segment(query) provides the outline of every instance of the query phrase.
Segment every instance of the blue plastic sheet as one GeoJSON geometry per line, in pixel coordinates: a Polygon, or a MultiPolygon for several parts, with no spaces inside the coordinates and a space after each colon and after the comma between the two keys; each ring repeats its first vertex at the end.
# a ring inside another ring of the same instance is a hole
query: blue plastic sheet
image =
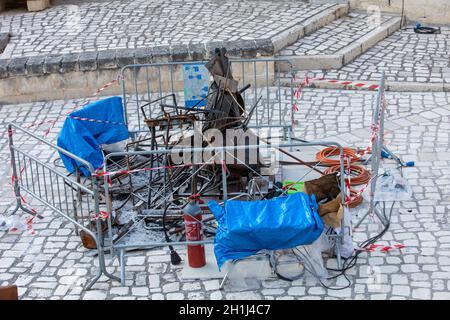
{"type": "MultiPolygon", "coordinates": [[[[124,122],[122,99],[119,97],[111,97],[88,105],[81,109],[73,112],[66,118],[57,141],[58,146],[89,162],[95,169],[101,167],[104,159],[100,145],[115,143],[127,139],[129,135],[128,130],[124,122]],[[84,118],[97,121],[90,121],[73,118],[75,117],[84,118]]],[[[75,160],[61,153],[60,156],[66,168],[69,172],[73,172],[77,167],[80,167],[81,174],[88,177],[90,174],[88,170],[75,160]]]]}
{"type": "Polygon", "coordinates": [[[253,255],[262,250],[273,250],[293,248],[300,245],[312,244],[322,233],[324,227],[317,211],[318,206],[315,198],[300,192],[287,196],[274,198],[269,200],[253,201],[226,201],[224,207],[213,201],[208,202],[208,206],[219,223],[214,242],[214,250],[219,270],[226,261],[244,258],[253,255]]]}

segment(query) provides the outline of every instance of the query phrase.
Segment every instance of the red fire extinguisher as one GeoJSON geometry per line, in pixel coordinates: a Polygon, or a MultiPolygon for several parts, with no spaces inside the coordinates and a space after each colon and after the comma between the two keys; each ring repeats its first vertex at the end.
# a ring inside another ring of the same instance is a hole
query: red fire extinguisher
{"type": "MultiPolygon", "coordinates": [[[[186,240],[189,241],[199,241],[203,240],[202,221],[202,211],[200,207],[196,202],[203,203],[198,194],[190,196],[190,202],[183,209],[183,214],[185,226],[186,240]]],[[[203,244],[199,245],[187,245],[188,265],[193,268],[198,268],[202,267],[206,264],[205,253],[205,249],[203,244]]]]}

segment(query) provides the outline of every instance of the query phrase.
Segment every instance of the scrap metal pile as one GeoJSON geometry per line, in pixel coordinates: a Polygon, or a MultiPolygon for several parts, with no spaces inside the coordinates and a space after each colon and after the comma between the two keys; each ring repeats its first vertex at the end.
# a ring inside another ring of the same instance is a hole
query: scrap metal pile
{"type": "MultiPolygon", "coordinates": [[[[254,137],[253,141],[259,146],[262,140],[248,128],[249,122],[261,98],[257,99],[255,104],[248,109],[245,104],[242,93],[251,87],[250,83],[238,89],[238,81],[234,79],[225,49],[216,49],[215,54],[209,62],[205,65],[213,79],[206,96],[196,105],[188,107],[178,105],[176,97],[173,93],[145,103],[139,107],[150,132],[136,137],[125,145],[126,156],[108,158],[107,205],[112,215],[113,242],[126,241],[139,243],[151,240],[158,241],[186,241],[184,212],[190,205],[199,204],[202,212],[202,227],[204,236],[215,236],[217,223],[207,206],[200,203],[204,200],[214,200],[223,201],[225,191],[229,198],[243,200],[261,200],[268,199],[292,192],[303,191],[310,195],[314,195],[319,203],[319,213],[326,225],[336,228],[340,226],[343,215],[338,177],[339,160],[326,160],[336,154],[337,148],[326,149],[318,155],[318,162],[312,164],[301,160],[284,149],[277,149],[294,161],[290,164],[301,164],[320,173],[323,177],[304,182],[304,189],[296,189],[295,184],[283,184],[277,181],[274,171],[264,170],[267,166],[259,150],[246,150],[245,160],[256,154],[256,162],[242,161],[232,154],[233,163],[226,162],[212,151],[207,160],[202,153],[199,160],[195,162],[196,152],[183,152],[182,158],[188,160],[181,163],[176,162],[174,157],[179,155],[171,151],[183,148],[208,147],[213,145],[217,136],[210,132],[218,132],[225,137],[228,130],[233,130],[234,146],[242,146],[249,143],[244,137],[254,137]],[[317,169],[317,165],[331,165],[323,172],[317,169]],[[156,108],[160,110],[160,116],[150,118],[156,108]],[[196,134],[200,134],[201,139],[199,144],[195,144],[196,134]],[[198,107],[201,101],[206,101],[205,107],[198,107]],[[149,150],[155,151],[155,154],[148,155],[149,150]]],[[[92,249],[95,245],[86,234],[82,234],[83,245],[92,249]]],[[[366,183],[369,174],[363,170],[360,183],[366,183]]],[[[356,206],[363,200],[359,196],[350,204],[356,206]]],[[[355,173],[359,167],[353,166],[352,169],[355,173]]],[[[107,225],[102,228],[106,235],[107,225]]],[[[174,257],[173,262],[179,261],[174,257]]]]}
{"type": "MultiPolygon", "coordinates": [[[[191,107],[179,106],[175,94],[170,94],[145,103],[140,108],[149,132],[138,136],[126,145],[124,151],[156,151],[153,155],[136,153],[136,154],[110,158],[107,166],[108,178],[109,205],[114,218],[112,222],[114,229],[113,241],[133,237],[132,241],[149,237],[162,240],[185,239],[185,231],[183,219],[183,208],[196,197],[222,200],[224,188],[230,197],[250,199],[261,199],[263,195],[256,196],[255,190],[268,189],[273,177],[268,177],[266,181],[259,177],[264,164],[260,158],[253,164],[235,162],[226,166],[226,178],[222,173],[223,162],[213,151],[208,159],[201,152],[199,161],[194,161],[195,153],[185,152],[182,158],[189,157],[188,161],[177,162],[174,158],[177,154],[171,151],[175,149],[197,147],[203,148],[213,145],[218,132],[225,137],[226,130],[232,130],[236,145],[243,145],[245,137],[252,136],[258,144],[258,138],[248,128],[248,124],[259,100],[250,109],[246,108],[242,93],[250,87],[249,84],[238,90],[238,81],[234,80],[225,49],[216,49],[215,55],[206,65],[213,79],[205,98],[206,106],[202,107],[195,105],[191,107]],[[161,110],[160,116],[154,117],[149,116],[157,109],[161,110]],[[200,139],[200,143],[195,145],[196,134],[200,139]],[[164,153],[163,149],[171,152],[164,153]]],[[[203,226],[205,235],[215,235],[215,222],[205,206],[201,206],[204,212],[203,226]]],[[[88,235],[83,235],[83,243],[89,247],[88,235]]],[[[255,152],[247,149],[246,153],[255,152]]]]}
{"type": "MultiPolygon", "coordinates": [[[[138,97],[137,74],[142,65],[134,66],[135,99],[139,124],[145,123],[145,130],[131,131],[125,91],[123,97],[111,97],[91,103],[67,115],[55,145],[12,123],[7,127],[13,170],[13,179],[18,209],[35,214],[21,204],[21,189],[75,225],[85,248],[96,249],[100,271],[89,284],[88,289],[104,274],[111,279],[119,279],[107,272],[104,253],[109,250],[113,257],[118,255],[122,284],[125,284],[125,253],[130,250],[169,246],[172,265],[182,261],[172,246],[187,246],[189,267],[205,266],[204,243],[213,243],[218,267],[225,261],[234,261],[269,250],[270,266],[281,279],[293,280],[299,276],[288,276],[280,269],[282,260],[290,253],[296,266],[301,263],[319,278],[326,277],[328,270],[324,267],[322,252],[335,254],[338,269],[329,269],[339,273],[329,279],[335,279],[347,270],[355,265],[359,254],[368,250],[388,230],[394,203],[408,198],[411,192],[405,181],[386,171],[380,175],[380,162],[384,153],[397,162],[399,168],[415,165],[409,162],[405,163],[383,145],[384,102],[383,98],[384,76],[381,83],[373,116],[371,146],[361,151],[342,147],[337,142],[323,141],[309,142],[292,137],[293,104],[285,103],[284,112],[291,112],[289,122],[259,123],[257,108],[260,103],[267,109],[275,109],[270,90],[278,77],[271,74],[268,60],[262,60],[263,69],[256,67],[258,61],[251,61],[254,80],[244,84],[244,65],[248,60],[241,60],[242,82],[235,79],[225,49],[217,49],[212,58],[205,66],[212,78],[208,85],[201,84],[202,93],[200,101],[186,94],[186,87],[198,82],[184,79],[185,102],[178,101],[173,80],[162,89],[162,79],[172,79],[173,64],[168,64],[170,72],[158,78],[159,94],[150,90],[147,78],[147,100],[138,97]],[[363,190],[369,196],[369,208],[356,226],[371,212],[383,223],[383,231],[360,244],[354,251],[350,210],[363,202],[363,190]],[[13,128],[57,151],[66,171],[62,172],[23,151],[13,143],[13,128]],[[264,127],[288,129],[289,137],[277,145],[275,137],[262,138],[258,130],[264,127]],[[258,93],[257,70],[265,74],[265,100],[258,93]],[[394,201],[388,213],[383,203],[387,201],[394,201]],[[245,100],[253,94],[253,105],[247,106],[245,100]],[[371,172],[363,167],[368,161],[370,156],[371,172]],[[312,158],[304,149],[313,147],[312,158]],[[52,186],[51,195],[47,192],[48,180],[52,186]],[[24,179],[18,177],[17,172],[23,173],[24,179]],[[252,94],[245,91],[253,86],[252,94]],[[254,112],[256,121],[251,121],[254,112]]],[[[279,85],[274,94],[282,118],[282,91],[279,85]]],[[[202,69],[200,78],[208,72],[202,69]]]]}

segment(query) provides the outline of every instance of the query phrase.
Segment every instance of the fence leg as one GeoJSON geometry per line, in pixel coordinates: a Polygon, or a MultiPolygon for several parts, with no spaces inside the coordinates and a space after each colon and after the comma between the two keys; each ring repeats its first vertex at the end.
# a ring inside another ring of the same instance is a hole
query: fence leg
{"type": "Polygon", "coordinates": [[[106,267],[104,251],[102,243],[103,241],[100,221],[98,218],[96,221],[97,233],[97,237],[95,237],[96,247],[97,245],[98,256],[99,266],[99,270],[95,277],[90,282],[86,287],[86,290],[89,290],[98,280],[101,276],[103,274],[110,279],[120,281],[121,279],[109,273],[106,269],[106,267]]]}
{"type": "MultiPolygon", "coordinates": [[[[383,218],[382,214],[376,206],[377,204],[376,202],[373,207],[374,207],[374,209],[373,211],[379,219],[383,226],[386,226],[388,222],[383,218]]],[[[358,228],[361,224],[371,212],[372,211],[368,211],[358,220],[354,227],[354,228],[358,228]]]]}
{"type": "Polygon", "coordinates": [[[98,280],[101,276],[102,275],[102,271],[99,269],[95,277],[86,285],[85,290],[90,290],[92,287],[98,280]]]}
{"type": "MultiPolygon", "coordinates": [[[[103,274],[107,277],[113,280],[121,281],[121,279],[111,274],[106,270],[106,266],[104,254],[102,244],[101,246],[101,241],[97,238],[95,238],[96,243],[98,252],[99,268],[99,269],[96,275],[88,284],[85,289],[90,290],[94,284],[98,281],[102,274],[103,274]]],[[[97,222],[99,223],[98,219],[97,222]]]]}
{"type": "Polygon", "coordinates": [[[104,257],[102,254],[101,258],[99,254],[99,269],[97,273],[93,279],[86,285],[85,290],[90,290],[94,284],[98,281],[102,274],[113,280],[121,281],[121,279],[120,278],[113,275],[108,272],[107,271],[105,266],[104,257]]]}
{"type": "Polygon", "coordinates": [[[231,265],[225,274],[220,284],[219,289],[220,290],[222,290],[224,286],[225,282],[228,278],[229,273],[234,269],[237,262],[237,260],[233,260],[231,263],[231,265]]]}
{"type": "Polygon", "coordinates": [[[106,276],[111,279],[120,281],[121,280],[117,277],[111,274],[106,270],[106,266],[104,250],[103,245],[103,236],[101,224],[99,219],[97,219],[96,222],[97,232],[98,236],[97,241],[98,254],[99,262],[99,266],[102,273],[106,276]]]}
{"type": "Polygon", "coordinates": [[[340,236],[336,237],[335,246],[335,251],[337,263],[337,269],[341,269],[342,267],[341,250],[341,244],[342,238],[343,237],[340,236]]]}
{"type": "Polygon", "coordinates": [[[15,156],[13,146],[14,145],[13,140],[13,133],[11,124],[9,124],[7,129],[8,135],[8,140],[10,152],[11,160],[12,173],[13,185],[14,193],[16,197],[16,206],[12,213],[13,215],[17,212],[19,208],[25,212],[31,215],[36,216],[41,219],[43,218],[42,216],[24,207],[22,203],[19,184],[18,181],[17,169],[16,167],[15,156]]]}
{"type": "Polygon", "coordinates": [[[125,286],[125,250],[121,248],[119,256],[120,272],[120,278],[121,286],[125,286]]]}

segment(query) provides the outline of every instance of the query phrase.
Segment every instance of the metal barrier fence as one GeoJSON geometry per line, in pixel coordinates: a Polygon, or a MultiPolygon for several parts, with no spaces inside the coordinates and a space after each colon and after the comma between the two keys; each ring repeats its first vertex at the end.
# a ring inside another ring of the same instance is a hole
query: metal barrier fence
{"type": "MultiPolygon", "coordinates": [[[[112,199],[110,189],[110,175],[106,164],[113,158],[140,156],[164,158],[163,164],[159,164],[154,168],[147,168],[135,171],[131,170],[125,174],[131,175],[143,172],[154,172],[153,180],[147,180],[147,185],[154,187],[155,197],[161,202],[153,202],[153,206],[146,208],[153,212],[162,212],[170,208],[170,202],[177,198],[187,198],[187,195],[178,195],[174,190],[170,188],[167,176],[169,171],[174,169],[164,166],[169,155],[184,152],[193,153],[197,152],[209,154],[206,160],[204,157],[202,162],[187,163],[186,167],[194,169],[189,177],[184,177],[184,182],[190,182],[203,166],[219,165],[221,180],[219,184],[221,191],[216,199],[223,202],[229,200],[231,195],[228,188],[226,158],[230,156],[241,164],[246,165],[245,161],[240,160],[234,156],[236,151],[243,150],[260,150],[265,148],[260,145],[248,145],[246,146],[229,146],[198,148],[183,148],[143,151],[117,152],[106,155],[104,169],[104,183],[106,202],[108,206],[108,236],[113,239],[112,221],[117,214],[112,206],[112,199]],[[164,176],[164,181],[156,177],[159,172],[164,176]],[[162,186],[157,187],[158,180],[162,186]],[[209,158],[212,152],[213,156],[209,158]]],[[[146,249],[164,246],[181,246],[212,243],[212,239],[200,241],[156,241],[139,238],[139,241],[122,241],[125,237],[110,242],[110,252],[119,258],[122,285],[125,283],[125,260],[126,250],[137,249],[146,249]]],[[[277,144],[268,144],[269,153],[287,148],[289,149],[296,148],[318,146],[333,146],[340,151],[340,175],[341,203],[345,203],[346,196],[343,147],[336,142],[318,141],[314,142],[277,144]]],[[[335,238],[337,263],[340,269],[342,264],[340,252],[345,230],[343,226],[339,233],[327,235],[331,238],[335,238]]],[[[244,195],[252,199],[252,195],[242,192],[232,195],[234,199],[244,195]]],[[[145,214],[140,214],[138,224],[145,220],[145,214]]],[[[174,210],[180,212],[182,211],[175,205],[174,210]]],[[[261,179],[266,178],[254,171],[261,179]]],[[[128,168],[122,168],[124,173],[128,168]]],[[[248,164],[247,169],[252,170],[248,164]]]]}
{"type": "MultiPolygon", "coordinates": [[[[293,92],[293,78],[289,88],[282,88],[281,81],[284,74],[280,71],[278,62],[282,62],[292,70],[290,61],[271,58],[263,59],[247,59],[231,60],[231,69],[234,79],[238,81],[238,89],[250,84],[250,88],[242,94],[247,109],[258,103],[249,125],[253,128],[284,128],[286,136],[290,137],[291,124],[293,120],[292,107],[294,101],[293,92]]],[[[144,105],[172,94],[180,106],[184,104],[184,89],[186,84],[183,75],[183,68],[196,65],[204,65],[207,61],[193,61],[191,62],[174,62],[128,65],[122,68],[120,75],[125,113],[125,117],[130,133],[146,131],[142,117],[140,108],[144,105]]],[[[162,115],[162,111],[156,108],[150,108],[148,118],[154,118],[162,115]]]]}
{"type": "MultiPolygon", "coordinates": [[[[21,127],[11,123],[8,128],[11,157],[13,187],[16,198],[16,207],[13,213],[20,209],[27,213],[39,216],[36,212],[32,211],[25,206],[22,195],[35,199],[61,217],[73,224],[75,228],[84,231],[95,241],[99,268],[97,274],[89,281],[85,287],[88,291],[98,280],[102,274],[113,280],[121,281],[124,285],[125,277],[125,257],[127,249],[150,248],[159,246],[185,246],[191,244],[199,244],[212,243],[213,239],[195,242],[190,241],[160,242],[145,241],[132,243],[124,243],[120,241],[114,241],[112,227],[113,210],[110,195],[108,176],[100,177],[88,162],[21,127]],[[14,144],[14,136],[19,133],[25,136],[27,140],[46,145],[51,152],[60,152],[72,158],[88,169],[92,176],[84,182],[78,181],[75,177],[59,171],[55,168],[53,162],[41,160],[33,156],[26,150],[14,144]],[[111,274],[106,270],[105,251],[110,251],[112,258],[118,256],[120,264],[120,278],[111,274]],[[107,211],[106,219],[107,233],[102,228],[100,216],[103,209],[107,211]],[[96,221],[93,228],[88,227],[91,221],[96,221]],[[101,203],[103,197],[107,200],[101,203]]],[[[306,143],[270,144],[268,148],[275,149],[293,148],[311,146],[334,146],[340,150],[340,161],[341,165],[340,186],[341,190],[345,190],[343,148],[337,143],[320,141],[306,143]]],[[[104,172],[107,172],[107,163],[115,157],[150,156],[165,155],[182,152],[186,152],[186,148],[182,149],[139,151],[111,153],[105,156],[105,162],[104,172]]],[[[229,154],[236,151],[261,149],[261,145],[212,147],[188,150],[195,152],[217,152],[223,160],[229,154]]],[[[228,192],[226,167],[222,166],[220,170],[222,190],[221,200],[233,199],[235,195],[228,192]]],[[[345,228],[341,228],[341,233],[329,236],[336,238],[336,254],[339,266],[341,265],[340,250],[345,228]]],[[[343,203],[346,195],[344,191],[341,194],[343,203]]],[[[169,193],[164,193],[162,199],[166,199],[169,193]]],[[[197,169],[203,164],[198,163],[197,169]]]]}
{"type": "MultiPolygon", "coordinates": [[[[183,246],[194,243],[185,241],[169,242],[139,242],[125,244],[120,241],[113,241],[112,219],[113,210],[107,176],[100,178],[94,175],[85,182],[55,169],[54,165],[34,157],[25,149],[14,144],[14,135],[19,132],[37,143],[46,145],[50,150],[60,152],[82,164],[92,175],[96,172],[88,162],[36,135],[29,131],[14,124],[9,124],[8,128],[13,176],[12,180],[17,203],[14,213],[19,209],[36,216],[36,214],[25,206],[22,199],[22,193],[35,199],[92,237],[96,244],[100,270],[85,288],[89,289],[103,274],[111,279],[125,281],[125,258],[126,250],[134,248],[148,248],[156,246],[183,246]],[[118,256],[120,261],[121,277],[117,277],[107,272],[105,258],[106,249],[114,256],[118,256]],[[106,198],[104,205],[107,212],[107,235],[103,233],[100,219],[96,219],[93,228],[88,227],[93,217],[100,217],[101,196],[106,198]]],[[[252,105],[261,97],[262,103],[249,127],[264,128],[286,128],[290,134],[292,121],[293,85],[288,88],[282,88],[280,82],[280,72],[276,68],[275,59],[231,61],[235,78],[239,80],[240,88],[249,83],[253,86],[244,95],[246,104],[252,105]]],[[[140,113],[142,105],[162,97],[169,93],[173,93],[179,102],[183,102],[183,89],[182,66],[203,62],[190,62],[188,63],[168,63],[125,66],[121,72],[121,80],[125,117],[131,133],[148,132],[140,113]]],[[[340,149],[342,203],[345,203],[345,193],[343,149],[339,144],[331,142],[292,143],[288,140],[286,144],[278,145],[272,144],[269,148],[289,148],[311,146],[335,146],[340,149]]],[[[107,171],[106,163],[114,157],[129,157],[137,155],[152,157],[157,155],[161,157],[184,149],[159,149],[159,150],[112,153],[106,155],[103,170],[107,171]]],[[[190,149],[193,151],[218,151],[223,160],[224,153],[241,149],[253,150],[262,146],[249,145],[215,148],[190,149]]],[[[336,252],[338,266],[342,266],[340,250],[345,228],[341,228],[340,234],[336,234],[336,252]]],[[[227,184],[227,175],[223,166],[220,171],[223,194],[221,200],[228,200],[227,184]]],[[[159,110],[150,108],[150,117],[157,117],[159,110]]],[[[375,113],[383,112],[379,102],[375,113]]],[[[382,133],[377,140],[378,145],[382,140],[382,133]]],[[[373,146],[377,151],[377,160],[380,147],[373,146]]],[[[167,171],[166,167],[158,171],[167,171]]],[[[197,167],[203,164],[194,163],[197,167]]],[[[208,240],[200,243],[212,242],[208,240]]]]}
{"type": "Polygon", "coordinates": [[[13,214],[20,209],[34,216],[41,216],[26,207],[23,196],[34,198],[60,216],[74,224],[76,231],[81,230],[90,236],[96,243],[99,265],[99,269],[96,276],[85,286],[89,290],[102,274],[112,279],[119,279],[108,273],[105,264],[103,241],[101,234],[100,219],[95,219],[95,225],[89,227],[93,217],[98,217],[100,213],[98,178],[89,179],[89,183],[84,184],[70,176],[58,171],[52,163],[45,162],[30,154],[28,150],[14,144],[14,137],[17,131],[26,136],[28,142],[33,141],[37,144],[44,144],[53,152],[57,151],[77,161],[92,174],[95,170],[90,163],[17,125],[10,123],[8,127],[8,136],[11,159],[13,188],[16,199],[16,207],[13,214]]]}

